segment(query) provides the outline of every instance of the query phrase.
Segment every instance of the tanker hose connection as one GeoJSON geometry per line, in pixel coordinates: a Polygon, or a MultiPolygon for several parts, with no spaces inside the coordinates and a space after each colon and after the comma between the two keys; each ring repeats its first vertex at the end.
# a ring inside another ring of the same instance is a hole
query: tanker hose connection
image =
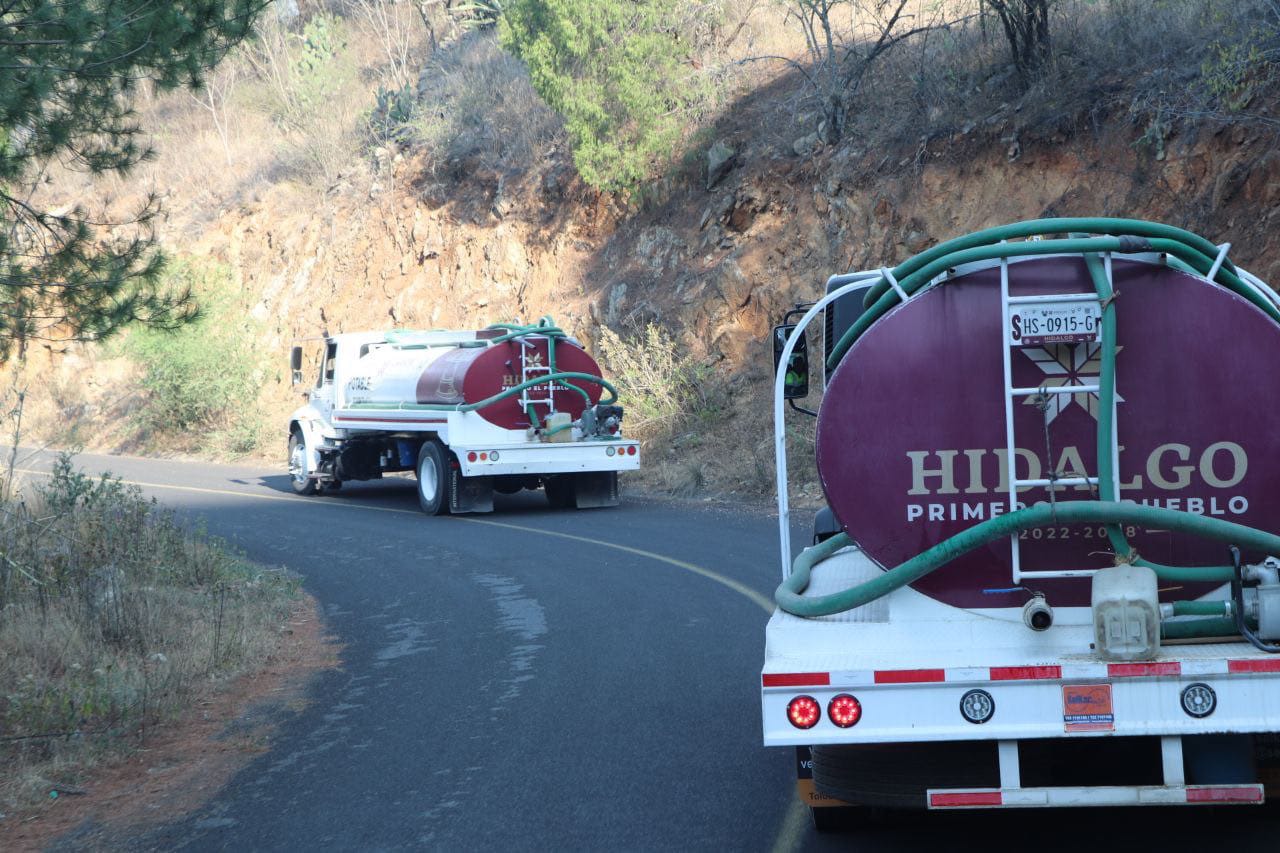
{"type": "MultiPolygon", "coordinates": [[[[1112,289],[1099,255],[1143,250],[1165,254],[1170,265],[1212,280],[1243,297],[1280,324],[1280,308],[1225,258],[1225,252],[1203,237],[1176,227],[1139,220],[1093,217],[1032,220],[980,231],[936,245],[889,271],[896,288],[885,275],[865,294],[865,310],[838,341],[827,356],[827,368],[834,369],[860,335],[902,299],[911,296],[961,264],[1028,256],[1078,254],[1084,258],[1102,308],[1097,447],[1100,500],[1036,505],[976,524],[868,582],[832,595],[808,598],[800,594],[807,588],[812,567],[853,542],[845,532],[801,553],[794,561],[791,575],[778,588],[774,597],[782,611],[804,617],[830,615],[859,607],[919,579],[961,555],[994,539],[1054,523],[1092,522],[1104,524],[1118,562],[1149,567],[1161,581],[1180,583],[1205,581],[1237,584],[1239,566],[1182,567],[1161,565],[1138,557],[1119,525],[1133,523],[1203,536],[1270,554],[1280,554],[1280,537],[1242,525],[1191,513],[1119,502],[1112,467],[1112,416],[1115,391],[1116,331],[1112,289]],[[1067,238],[1004,242],[1033,236],[1067,234],[1067,238]]],[[[1212,618],[1161,623],[1165,637],[1251,636],[1242,605],[1236,602],[1233,618],[1226,615],[1226,602],[1173,602],[1173,615],[1208,615],[1212,618]]]]}
{"type": "Polygon", "coordinates": [[[1042,593],[1035,593],[1025,604],[1023,610],[1023,622],[1034,631],[1043,631],[1052,626],[1054,617],[1053,610],[1042,593]]]}

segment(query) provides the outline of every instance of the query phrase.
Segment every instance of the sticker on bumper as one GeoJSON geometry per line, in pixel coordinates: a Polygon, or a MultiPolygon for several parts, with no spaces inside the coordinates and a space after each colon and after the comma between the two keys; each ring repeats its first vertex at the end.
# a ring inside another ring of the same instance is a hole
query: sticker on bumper
{"type": "Polygon", "coordinates": [[[1064,728],[1066,733],[1114,731],[1114,715],[1111,684],[1091,684],[1087,685],[1063,685],[1063,704],[1064,728]]]}

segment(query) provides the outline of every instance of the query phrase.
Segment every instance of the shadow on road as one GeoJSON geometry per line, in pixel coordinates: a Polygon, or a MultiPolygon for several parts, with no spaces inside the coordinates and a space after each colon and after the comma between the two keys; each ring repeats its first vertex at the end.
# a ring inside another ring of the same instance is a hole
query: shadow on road
{"type": "MultiPolygon", "coordinates": [[[[396,509],[417,510],[418,504],[415,480],[410,476],[392,475],[379,480],[342,483],[340,491],[314,496],[312,500],[352,503],[396,509]]],[[[563,515],[565,510],[551,510],[544,494],[539,490],[525,490],[512,495],[494,494],[494,516],[510,516],[563,515]]],[[[288,474],[258,476],[257,483],[270,491],[282,494],[294,494],[288,474]]],[[[598,510],[579,510],[575,512],[594,512],[598,510]]],[[[490,517],[489,513],[477,517],[490,517]]]]}

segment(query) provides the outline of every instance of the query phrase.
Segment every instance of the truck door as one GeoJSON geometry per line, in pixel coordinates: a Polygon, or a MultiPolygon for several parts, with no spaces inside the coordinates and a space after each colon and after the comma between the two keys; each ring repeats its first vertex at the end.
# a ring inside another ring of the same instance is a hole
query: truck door
{"type": "Polygon", "coordinates": [[[331,423],[332,414],[335,403],[336,386],[335,377],[335,370],[337,358],[337,343],[333,341],[326,341],[320,362],[320,367],[315,388],[310,395],[311,404],[321,415],[323,422],[327,425],[331,423]]]}

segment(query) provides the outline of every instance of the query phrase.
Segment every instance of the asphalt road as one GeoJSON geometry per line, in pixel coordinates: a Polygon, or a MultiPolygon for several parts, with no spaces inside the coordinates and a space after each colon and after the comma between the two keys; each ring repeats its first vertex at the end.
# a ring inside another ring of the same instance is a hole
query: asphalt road
{"type": "MultiPolygon", "coordinates": [[[[429,518],[418,512],[412,480],[349,485],[338,495],[303,499],[292,494],[283,470],[83,455],[77,461],[87,471],[111,470],[234,544],[254,560],[295,570],[320,602],[329,630],[342,645],[342,665],[315,678],[306,709],[283,721],[269,748],[198,812],[128,843],[130,849],[255,850],[652,850],[795,850],[1116,849],[1111,840],[1146,845],[1221,843],[1226,832],[1236,850],[1274,850],[1280,827],[1273,814],[1238,810],[1081,811],[1064,818],[1033,813],[923,815],[820,837],[796,803],[791,754],[761,747],[758,685],[769,596],[776,581],[774,522],[764,510],[626,498],[616,510],[549,511],[540,493],[500,498],[493,515],[429,518]]],[[[22,467],[46,469],[49,458],[39,455],[22,467]]]]}

